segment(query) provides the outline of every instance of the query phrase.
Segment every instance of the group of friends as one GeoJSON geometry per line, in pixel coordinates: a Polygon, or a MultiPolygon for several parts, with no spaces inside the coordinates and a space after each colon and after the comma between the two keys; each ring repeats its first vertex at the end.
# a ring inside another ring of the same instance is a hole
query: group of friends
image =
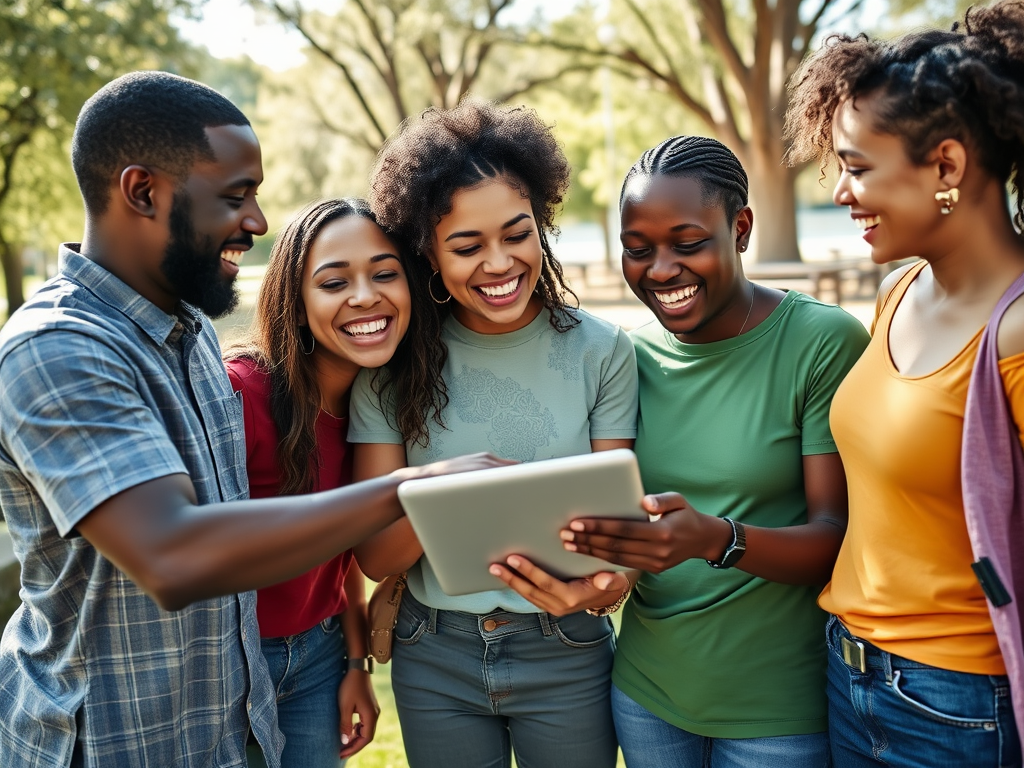
{"type": "MultiPolygon", "coordinates": [[[[612,768],[621,748],[628,767],[1020,766],[1024,700],[1019,607],[1024,588],[1019,564],[973,553],[960,471],[968,388],[992,311],[1024,271],[1024,2],[1003,0],[971,12],[953,31],[920,31],[892,40],[833,37],[793,75],[787,127],[792,162],[837,163],[836,204],[848,207],[880,265],[911,259],[882,282],[871,335],[841,308],[747,281],[741,258],[755,227],[742,163],[713,138],[676,136],[645,152],[625,176],[620,199],[623,278],[655,318],[629,335],[580,309],[549,244],[571,171],[551,129],[531,110],[471,100],[408,120],[379,152],[367,199],[318,200],[297,214],[276,237],[248,337],[222,352],[210,321],[235,307],[238,261],[268,226],[255,197],[263,177],[259,144],[244,114],[211,88],[162,72],[131,73],[106,85],[83,106],[71,152],[87,215],[82,243],[61,246],[59,271],[0,331],[0,501],[22,569],[22,601],[0,643],[0,766],[245,766],[247,739],[271,768],[332,766],[370,743],[379,711],[371,687],[363,578],[407,574],[394,635],[392,685],[411,767],[494,766],[612,768]],[[563,547],[633,569],[562,582],[519,554],[492,566],[495,590],[455,597],[443,593],[395,494],[402,480],[624,447],[636,450],[652,522],[578,519],[562,532],[563,547]],[[609,614],[623,608],[617,637],[609,614]]],[[[991,332],[1017,453],[1024,438],[1024,302],[1014,300],[991,332]]]]}

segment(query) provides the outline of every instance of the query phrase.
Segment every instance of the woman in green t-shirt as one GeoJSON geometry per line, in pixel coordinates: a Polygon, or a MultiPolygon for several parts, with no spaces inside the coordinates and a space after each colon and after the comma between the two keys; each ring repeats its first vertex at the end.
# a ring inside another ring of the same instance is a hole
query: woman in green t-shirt
{"type": "Polygon", "coordinates": [[[824,614],[815,604],[817,591],[828,579],[846,528],[847,502],[844,470],[829,430],[828,411],[835,390],[869,339],[861,324],[842,310],[797,293],[755,285],[745,278],[741,256],[751,237],[754,216],[747,204],[747,176],[734,154],[712,138],[675,136],[645,153],[627,174],[620,199],[624,278],[658,320],[632,332],[640,376],[640,411],[636,448],[647,493],[646,506],[662,518],[649,524],[591,520],[576,520],[563,535],[566,547],[644,571],[625,610],[613,672],[613,707],[617,734],[629,768],[696,766],[822,766],[827,764],[824,614]]]}

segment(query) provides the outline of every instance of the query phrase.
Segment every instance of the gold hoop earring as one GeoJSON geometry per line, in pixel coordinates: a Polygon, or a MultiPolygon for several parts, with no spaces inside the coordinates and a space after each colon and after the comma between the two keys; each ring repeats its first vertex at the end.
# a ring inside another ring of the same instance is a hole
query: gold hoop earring
{"type": "Polygon", "coordinates": [[[308,326],[299,326],[298,331],[300,349],[307,356],[313,353],[315,347],[315,338],[312,334],[308,326]],[[306,349],[304,341],[304,332],[309,335],[311,343],[308,350],[306,349]]]}
{"type": "Polygon", "coordinates": [[[942,191],[935,193],[935,200],[939,203],[941,214],[946,215],[950,214],[959,200],[959,189],[955,187],[947,191],[942,191]]]}
{"type": "Polygon", "coordinates": [[[436,303],[440,305],[448,303],[452,297],[450,293],[446,299],[442,300],[437,299],[434,293],[432,285],[433,278],[440,274],[436,269],[428,280],[428,292],[432,300],[436,303]]]}

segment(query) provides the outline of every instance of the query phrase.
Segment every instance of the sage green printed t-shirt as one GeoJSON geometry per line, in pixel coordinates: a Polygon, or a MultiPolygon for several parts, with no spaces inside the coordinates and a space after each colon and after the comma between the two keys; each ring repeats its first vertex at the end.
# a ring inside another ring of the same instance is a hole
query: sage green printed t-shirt
{"type": "MultiPolygon", "coordinates": [[[[824,305],[800,293],[789,292],[767,319],[739,337],[700,345],[682,343],[655,321],[632,332],[640,378],[640,408],[636,448],[646,493],[680,492],[697,511],[763,527],[784,527],[807,522],[802,457],[837,451],[828,426],[832,396],[869,341],[862,324],[836,306],[824,305]]],[[[767,581],[737,569],[713,569],[703,560],[689,560],[659,575],[644,573],[625,608],[613,673],[614,685],[652,713],[679,728],[707,737],[746,738],[816,733],[826,729],[824,614],[815,603],[821,586],[792,586],[767,581]]]]}
{"type": "MultiPolygon", "coordinates": [[[[445,429],[430,421],[429,443],[406,445],[408,465],[415,466],[484,450],[522,463],[591,452],[591,439],[631,439],[636,436],[637,376],[633,347],[624,331],[581,310],[571,310],[581,322],[562,334],[551,326],[547,309],[527,326],[511,333],[488,335],[473,332],[449,316],[441,333],[449,353],[442,373],[448,389],[449,403],[442,413],[445,429]]],[[[497,609],[531,614],[539,609],[507,587],[464,596],[447,596],[441,589],[425,556],[408,571],[409,588],[417,600],[430,607],[481,614],[497,609]]],[[[351,393],[349,442],[402,444],[402,437],[382,411],[372,386],[373,371],[361,371],[351,393]]]]}

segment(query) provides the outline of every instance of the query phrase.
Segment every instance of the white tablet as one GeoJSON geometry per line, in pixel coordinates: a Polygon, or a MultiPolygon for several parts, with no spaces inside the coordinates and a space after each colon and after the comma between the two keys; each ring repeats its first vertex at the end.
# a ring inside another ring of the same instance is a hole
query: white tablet
{"type": "Polygon", "coordinates": [[[565,579],[587,576],[601,571],[618,571],[627,569],[590,556],[565,551],[558,533],[573,519],[581,517],[606,517],[648,521],[641,504],[644,493],[634,452],[626,449],[614,450],[403,482],[397,493],[443,591],[452,596],[502,588],[505,584],[487,570],[492,563],[503,563],[508,555],[521,554],[553,575],[565,579]]]}

